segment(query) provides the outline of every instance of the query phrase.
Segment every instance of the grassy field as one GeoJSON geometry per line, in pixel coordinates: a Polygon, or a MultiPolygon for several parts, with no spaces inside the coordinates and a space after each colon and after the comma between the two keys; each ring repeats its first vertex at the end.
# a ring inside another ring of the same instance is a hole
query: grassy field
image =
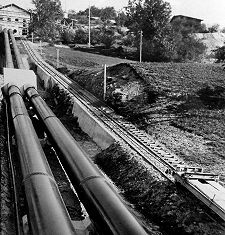
{"type": "Polygon", "coordinates": [[[43,46],[43,57],[50,61],[55,65],[56,65],[57,53],[57,49],[59,49],[59,56],[60,64],[61,66],[65,66],[77,68],[81,68],[83,69],[101,67],[105,64],[109,66],[124,62],[130,62],[132,61],[121,59],[119,58],[106,56],[98,54],[84,52],[76,50],[74,50],[71,48],[58,48],[49,46],[45,46],[44,48],[43,46]]]}

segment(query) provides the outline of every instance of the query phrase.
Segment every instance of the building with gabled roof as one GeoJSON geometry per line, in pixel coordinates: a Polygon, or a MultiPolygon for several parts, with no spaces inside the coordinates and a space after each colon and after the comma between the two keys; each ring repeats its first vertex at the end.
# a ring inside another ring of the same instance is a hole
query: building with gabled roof
{"type": "Polygon", "coordinates": [[[174,16],[173,16],[170,22],[174,22],[173,21],[178,19],[183,20],[184,20],[191,22],[200,23],[204,20],[196,18],[188,16],[180,15],[176,15],[174,16]]]}
{"type": "Polygon", "coordinates": [[[3,30],[4,28],[11,29],[12,29],[16,37],[17,36],[26,36],[28,33],[28,29],[30,21],[31,15],[32,14],[28,11],[20,7],[15,4],[7,4],[9,5],[0,6],[0,26],[3,30]]]}
{"type": "Polygon", "coordinates": [[[196,18],[182,15],[175,15],[175,17],[174,15],[170,21],[171,25],[176,27],[177,26],[179,25],[185,28],[190,31],[197,33],[201,31],[202,31],[202,26],[201,22],[204,20],[196,18]]]}

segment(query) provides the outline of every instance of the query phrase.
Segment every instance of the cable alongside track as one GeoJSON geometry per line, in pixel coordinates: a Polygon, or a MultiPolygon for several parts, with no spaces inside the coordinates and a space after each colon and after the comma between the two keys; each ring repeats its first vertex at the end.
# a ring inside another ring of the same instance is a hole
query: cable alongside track
{"type": "Polygon", "coordinates": [[[168,151],[152,138],[144,132],[139,130],[133,125],[123,120],[123,118],[115,114],[113,110],[108,107],[91,94],[83,89],[77,84],[71,81],[42,60],[34,51],[26,41],[23,41],[23,44],[27,50],[30,56],[34,61],[36,65],[48,74],[54,81],[67,90],[80,102],[81,102],[92,115],[105,124],[106,127],[116,135],[118,139],[121,139],[140,155],[149,164],[159,171],[164,178],[173,182],[179,182],[217,214],[225,221],[225,189],[218,182],[219,177],[217,175],[209,173],[205,173],[201,167],[194,167],[188,166],[175,155],[168,151]]]}

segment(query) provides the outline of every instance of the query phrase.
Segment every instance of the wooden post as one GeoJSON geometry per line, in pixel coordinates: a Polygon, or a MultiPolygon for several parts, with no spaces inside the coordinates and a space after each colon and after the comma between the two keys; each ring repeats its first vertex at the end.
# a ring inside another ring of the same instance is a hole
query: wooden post
{"type": "Polygon", "coordinates": [[[42,41],[40,39],[40,53],[42,56],[42,41]]]}
{"type": "Polygon", "coordinates": [[[140,36],[140,62],[142,62],[142,46],[143,42],[142,39],[143,35],[143,31],[141,29],[140,36]]]}
{"type": "Polygon", "coordinates": [[[91,9],[90,4],[90,0],[89,3],[89,40],[88,45],[90,49],[91,45],[91,35],[90,37],[91,31],[91,25],[90,20],[91,14],[90,7],[91,9]]]}
{"type": "Polygon", "coordinates": [[[59,68],[59,49],[56,49],[57,53],[57,68],[59,68]]]}
{"type": "Polygon", "coordinates": [[[104,85],[103,98],[105,102],[106,94],[106,69],[107,67],[105,63],[104,68],[104,85]]]}

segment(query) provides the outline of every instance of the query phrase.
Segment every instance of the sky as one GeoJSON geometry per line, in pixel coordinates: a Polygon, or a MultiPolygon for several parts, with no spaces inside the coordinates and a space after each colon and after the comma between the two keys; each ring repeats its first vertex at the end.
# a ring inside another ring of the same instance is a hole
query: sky
{"type": "MultiPolygon", "coordinates": [[[[172,15],[184,15],[197,18],[204,20],[203,22],[209,26],[218,23],[221,27],[225,27],[225,0],[163,0],[170,3],[172,8],[172,15]]],[[[108,6],[114,6],[115,10],[119,10],[126,6],[127,6],[128,0],[61,0],[63,10],[68,9],[66,10],[72,9],[77,11],[86,9],[90,4],[100,8],[108,6]]],[[[0,5],[5,5],[10,3],[14,3],[25,9],[32,8],[31,0],[0,0],[0,5]]]]}

